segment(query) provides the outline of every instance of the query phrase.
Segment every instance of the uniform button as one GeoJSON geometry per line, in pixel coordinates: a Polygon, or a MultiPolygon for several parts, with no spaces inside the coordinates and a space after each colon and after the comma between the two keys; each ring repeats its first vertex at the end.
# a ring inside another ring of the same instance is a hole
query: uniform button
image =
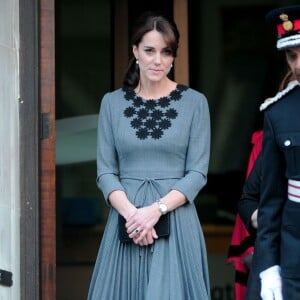
{"type": "Polygon", "coordinates": [[[285,141],[284,142],[285,147],[286,146],[290,146],[291,144],[291,140],[287,140],[285,141]]]}

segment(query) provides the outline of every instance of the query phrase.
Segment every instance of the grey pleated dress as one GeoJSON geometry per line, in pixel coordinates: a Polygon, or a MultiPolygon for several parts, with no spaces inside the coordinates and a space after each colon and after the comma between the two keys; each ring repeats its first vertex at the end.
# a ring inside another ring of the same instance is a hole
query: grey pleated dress
{"type": "Polygon", "coordinates": [[[206,182],[210,148],[210,119],[207,101],[204,95],[192,89],[178,84],[176,88],[169,96],[154,100],[145,100],[137,96],[132,90],[120,89],[105,95],[101,104],[98,129],[97,166],[97,183],[107,201],[110,192],[117,190],[125,191],[129,200],[136,206],[149,205],[173,189],[182,192],[188,200],[186,204],[170,212],[170,237],[156,240],[153,245],[141,247],[132,243],[120,243],[118,236],[118,212],[111,207],[94,269],[88,296],[88,300],[203,300],[210,299],[210,291],[206,249],[201,227],[193,200],[206,182]]]}

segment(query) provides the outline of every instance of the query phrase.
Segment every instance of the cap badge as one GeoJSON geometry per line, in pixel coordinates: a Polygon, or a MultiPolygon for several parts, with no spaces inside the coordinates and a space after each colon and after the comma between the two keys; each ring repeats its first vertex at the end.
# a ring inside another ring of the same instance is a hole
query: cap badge
{"type": "Polygon", "coordinates": [[[285,31],[289,31],[293,30],[293,23],[288,19],[288,15],[286,14],[282,14],[278,17],[283,21],[283,24],[282,25],[285,31]]]}

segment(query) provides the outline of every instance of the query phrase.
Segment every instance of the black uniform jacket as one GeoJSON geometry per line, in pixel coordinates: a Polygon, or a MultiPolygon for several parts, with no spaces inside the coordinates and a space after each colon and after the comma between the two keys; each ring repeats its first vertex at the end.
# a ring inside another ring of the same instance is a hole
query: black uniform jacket
{"type": "Polygon", "coordinates": [[[281,274],[283,277],[300,278],[300,203],[295,202],[287,199],[287,179],[300,180],[300,87],[297,85],[277,101],[266,108],[264,116],[264,133],[262,151],[262,175],[261,198],[258,211],[258,228],[255,249],[258,261],[258,271],[260,272],[274,265],[280,265],[281,269],[281,274]]]}
{"type": "Polygon", "coordinates": [[[242,220],[245,224],[248,230],[252,235],[256,235],[256,228],[253,227],[251,221],[251,217],[254,212],[258,207],[260,198],[261,179],[261,175],[262,169],[261,171],[262,154],[260,153],[257,158],[249,175],[245,182],[243,188],[243,192],[240,200],[238,203],[238,211],[242,220]]]}

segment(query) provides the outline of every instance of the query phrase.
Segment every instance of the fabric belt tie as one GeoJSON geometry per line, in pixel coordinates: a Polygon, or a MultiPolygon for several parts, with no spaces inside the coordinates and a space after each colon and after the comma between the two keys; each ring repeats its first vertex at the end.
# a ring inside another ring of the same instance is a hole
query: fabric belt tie
{"type": "Polygon", "coordinates": [[[300,181],[296,180],[293,180],[289,179],[288,182],[288,199],[295,202],[300,203],[300,181]]]}

